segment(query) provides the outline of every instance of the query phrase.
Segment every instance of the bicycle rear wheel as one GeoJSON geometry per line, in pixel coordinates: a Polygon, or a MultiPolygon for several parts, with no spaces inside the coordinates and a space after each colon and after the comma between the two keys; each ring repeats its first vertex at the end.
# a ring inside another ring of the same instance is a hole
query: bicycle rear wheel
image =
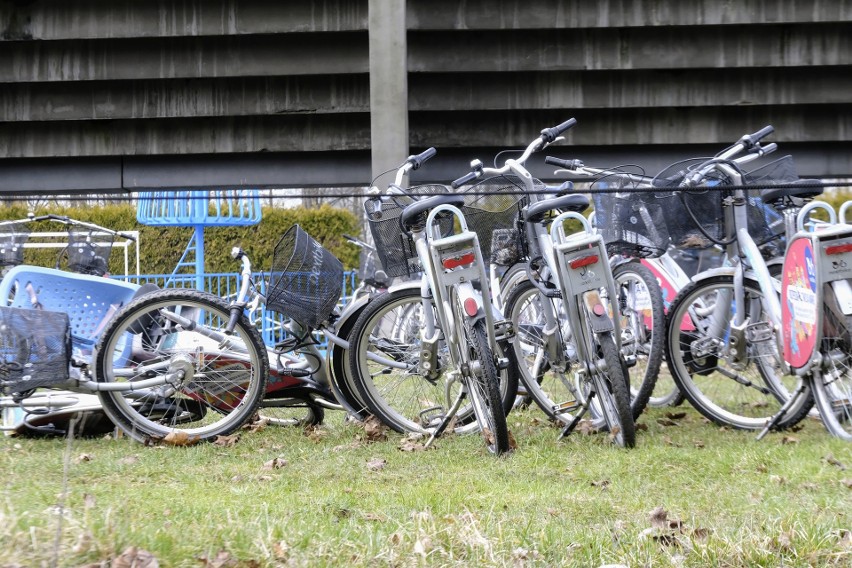
{"type": "Polygon", "coordinates": [[[620,317],[621,354],[635,362],[629,367],[630,375],[631,407],[634,419],[639,417],[648,403],[654,391],[663,358],[665,319],[661,290],[659,284],[651,271],[636,260],[616,266],[613,270],[620,317]]]}
{"type": "Polygon", "coordinates": [[[823,337],[820,350],[822,361],[819,376],[815,376],[812,382],[815,400],[822,420],[829,432],[833,435],[846,440],[852,440],[852,317],[842,313],[831,285],[825,285],[824,292],[825,304],[823,310],[823,337]]]}
{"type": "MultiPolygon", "coordinates": [[[[668,314],[666,338],[668,365],[681,392],[698,411],[715,423],[739,429],[762,429],[797,388],[802,379],[782,375],[776,337],[763,306],[763,295],[758,284],[748,278],[743,281],[744,303],[747,329],[739,332],[731,327],[735,315],[733,275],[719,275],[694,282],[684,287],[675,299],[668,314]],[[742,345],[733,345],[738,333],[744,340],[742,345]]],[[[790,427],[805,417],[813,404],[813,396],[808,389],[776,424],[777,430],[790,427]]]]}
{"type": "Polygon", "coordinates": [[[105,412],[111,420],[132,438],[142,442],[164,438],[170,434],[184,433],[187,440],[209,440],[232,433],[252,417],[264,396],[269,371],[266,351],[258,331],[244,316],[240,317],[232,334],[224,334],[230,315],[229,304],[217,296],[195,290],[160,290],[140,297],[119,311],[103,333],[95,354],[95,375],[101,383],[126,383],[129,389],[120,391],[101,391],[99,395],[105,412]],[[163,384],[130,390],[132,383],[162,377],[163,384]]]}

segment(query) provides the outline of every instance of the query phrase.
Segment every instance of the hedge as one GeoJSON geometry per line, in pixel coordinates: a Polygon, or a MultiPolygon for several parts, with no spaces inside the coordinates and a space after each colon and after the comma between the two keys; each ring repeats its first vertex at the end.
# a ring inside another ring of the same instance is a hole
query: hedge
{"type": "MultiPolygon", "coordinates": [[[[231,247],[240,246],[245,250],[257,270],[269,270],[274,247],[286,230],[296,223],[338,257],[347,269],[358,268],[359,249],[345,240],[343,234],[359,235],[361,223],[351,211],[323,205],[316,209],[295,208],[287,209],[264,207],[259,225],[244,227],[206,227],[204,234],[205,272],[238,272],[239,266],[230,256],[231,247]]],[[[140,272],[144,274],[167,274],[172,272],[183,254],[193,234],[192,227],[162,227],[141,225],[136,220],[136,206],[129,204],[119,204],[92,208],[51,206],[33,211],[37,215],[52,213],[95,224],[119,231],[140,231],[140,272]]],[[[58,249],[26,249],[24,260],[30,264],[53,267],[56,262],[58,249]]],[[[27,216],[27,208],[19,203],[0,207],[0,220],[20,219],[27,216]]],[[[47,220],[29,224],[31,232],[62,231],[62,225],[47,220]]],[[[110,271],[115,274],[123,273],[123,256],[116,251],[110,261],[110,271]]]]}

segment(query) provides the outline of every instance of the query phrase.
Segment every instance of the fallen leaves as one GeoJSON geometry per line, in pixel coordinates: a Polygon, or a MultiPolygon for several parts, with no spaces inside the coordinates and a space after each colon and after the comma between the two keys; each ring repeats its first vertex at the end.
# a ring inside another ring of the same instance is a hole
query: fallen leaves
{"type": "Polygon", "coordinates": [[[225,447],[230,447],[236,445],[239,441],[241,437],[239,433],[235,433],[237,434],[229,435],[217,436],[213,442],[214,445],[225,447]]]}
{"type": "Polygon", "coordinates": [[[197,444],[202,439],[198,436],[191,436],[183,431],[173,431],[162,438],[158,440],[167,445],[182,447],[183,446],[189,446],[197,444]]]}
{"type": "Polygon", "coordinates": [[[826,462],[831,465],[838,467],[840,470],[844,471],[847,469],[846,465],[841,462],[835,458],[832,454],[825,457],[826,462]]]}
{"type": "Polygon", "coordinates": [[[380,458],[373,458],[367,462],[366,466],[368,470],[373,471],[381,471],[387,464],[387,460],[380,458]]]}
{"type": "Polygon", "coordinates": [[[264,463],[262,467],[263,470],[271,470],[284,468],[288,465],[288,461],[282,457],[277,457],[264,463]]]}
{"type": "Polygon", "coordinates": [[[645,539],[650,539],[663,546],[670,547],[679,547],[684,544],[679,537],[685,536],[694,540],[702,540],[708,538],[711,532],[709,529],[703,528],[689,529],[680,519],[669,519],[669,513],[662,506],[658,506],[649,513],[649,520],[651,527],[642,531],[639,536],[640,540],[645,539]]]}
{"type": "Polygon", "coordinates": [[[111,564],[111,568],[159,568],[159,563],[156,557],[148,551],[132,546],[124,550],[122,554],[115,558],[111,564]]]}

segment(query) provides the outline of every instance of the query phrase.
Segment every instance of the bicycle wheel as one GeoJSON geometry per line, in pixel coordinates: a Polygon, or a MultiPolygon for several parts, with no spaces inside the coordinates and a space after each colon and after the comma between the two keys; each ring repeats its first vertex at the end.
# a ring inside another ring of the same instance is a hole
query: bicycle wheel
{"type": "Polygon", "coordinates": [[[508,429],[499,389],[499,380],[493,354],[488,342],[484,319],[471,324],[465,321],[464,330],[468,353],[466,361],[471,373],[465,380],[472,407],[487,447],[490,452],[498,455],[510,451],[508,429]]]}
{"type": "Polygon", "coordinates": [[[835,293],[829,284],[824,289],[825,304],[823,310],[824,317],[821,347],[822,363],[819,376],[815,376],[812,382],[815,400],[822,420],[829,432],[833,435],[846,440],[852,440],[852,316],[843,314],[839,307],[835,293]]]}
{"type": "MultiPolygon", "coordinates": [[[[681,392],[696,409],[713,422],[739,429],[762,429],[791,395],[801,380],[791,376],[782,376],[776,337],[763,306],[763,295],[757,283],[749,279],[743,281],[744,305],[747,327],[738,334],[732,327],[734,315],[734,281],[732,275],[719,275],[691,283],[683,288],[673,302],[668,315],[666,339],[668,365],[681,392]],[[743,340],[741,345],[733,345],[739,335],[743,340]]],[[[795,403],[777,425],[777,429],[787,428],[804,418],[813,404],[813,396],[808,392],[795,403]]]]}
{"type": "Polygon", "coordinates": [[[597,404],[606,424],[612,440],[619,446],[631,448],[635,446],[635,425],[632,410],[630,406],[630,394],[623,364],[611,332],[600,333],[595,335],[588,328],[588,336],[591,341],[589,353],[597,353],[600,358],[592,368],[592,382],[596,391],[591,404],[597,404]]]}
{"type": "Polygon", "coordinates": [[[104,383],[130,383],[162,378],[164,384],[123,391],[101,391],[99,395],[105,412],[113,422],[134,439],[141,441],[162,438],[172,433],[184,432],[190,439],[209,440],[235,431],[253,416],[264,396],[269,369],[266,351],[257,329],[242,315],[231,335],[223,334],[229,319],[229,304],[217,296],[194,290],[162,290],[144,295],[131,302],[117,314],[104,331],[95,354],[95,373],[98,381],[104,383]]]}
{"type": "Polygon", "coordinates": [[[617,265],[613,270],[620,313],[621,345],[622,355],[635,363],[629,366],[630,374],[631,407],[634,419],[638,418],[648,403],[656,384],[663,356],[665,317],[660,286],[650,269],[635,261],[617,265]]]}
{"type": "MultiPolygon", "coordinates": [[[[381,295],[369,303],[359,317],[349,337],[349,375],[369,411],[391,428],[400,432],[428,433],[446,413],[446,380],[456,371],[451,362],[444,340],[438,340],[436,378],[428,378],[420,372],[421,340],[420,331],[424,321],[423,307],[419,289],[401,289],[381,295]],[[407,369],[392,367],[367,355],[407,365],[407,369]]],[[[456,433],[473,432],[477,427],[473,412],[469,405],[460,410],[456,417],[456,433]]],[[[500,393],[505,407],[513,402],[518,386],[512,386],[512,375],[507,369],[500,372],[500,393]]],[[[461,388],[457,382],[455,388],[461,388]]]]}

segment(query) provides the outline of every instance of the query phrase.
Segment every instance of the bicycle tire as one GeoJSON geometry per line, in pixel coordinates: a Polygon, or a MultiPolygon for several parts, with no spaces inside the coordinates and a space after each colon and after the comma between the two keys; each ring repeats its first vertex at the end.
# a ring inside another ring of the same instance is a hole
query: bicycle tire
{"type": "MultiPolygon", "coordinates": [[[[420,328],[422,320],[422,302],[419,289],[398,289],[384,294],[371,301],[359,316],[350,334],[349,367],[350,378],[369,411],[392,429],[399,432],[430,433],[434,420],[422,418],[434,407],[436,416],[440,416],[443,407],[439,402],[445,400],[444,383],[441,378],[432,381],[418,373],[417,365],[420,355],[420,328]],[[395,369],[367,359],[368,352],[412,365],[411,371],[395,369]],[[393,337],[382,337],[392,331],[393,337]]],[[[500,372],[500,393],[505,407],[514,401],[518,386],[511,387],[512,375],[507,369],[500,372]]],[[[459,434],[474,431],[477,426],[470,406],[458,412],[455,431],[459,434]]],[[[445,346],[442,340],[441,357],[438,363],[444,373],[451,371],[445,346]]]]}
{"type": "MultiPolygon", "coordinates": [[[[631,405],[631,398],[625,373],[625,367],[618,351],[612,332],[603,332],[591,336],[603,364],[604,371],[600,372],[600,361],[592,368],[592,381],[595,387],[595,397],[599,401],[601,414],[605,421],[612,441],[619,446],[629,448],[635,447],[635,425],[631,405]]],[[[587,333],[592,333],[590,328],[587,333]]]]}
{"type": "Polygon", "coordinates": [[[832,435],[848,441],[852,441],[852,316],[843,314],[839,307],[835,293],[830,285],[824,285],[823,336],[820,348],[822,359],[820,371],[811,382],[817,409],[826,428],[832,435]]]}
{"type": "MultiPolygon", "coordinates": [[[[800,384],[801,378],[781,375],[780,358],[774,333],[762,341],[747,343],[747,359],[737,365],[732,365],[726,347],[702,333],[712,322],[713,309],[719,300],[729,303],[734,286],[733,275],[717,275],[693,282],[684,287],[673,301],[667,317],[666,340],[668,366],[679,389],[694,408],[714,423],[732,428],[750,430],[763,429],[800,384]]],[[[761,289],[755,281],[745,278],[743,285],[749,321],[753,325],[772,326],[763,310],[761,289]]],[[[802,420],[813,405],[813,395],[808,389],[778,422],[775,429],[788,428],[802,420]]],[[[721,324],[725,337],[729,337],[731,313],[726,312],[725,319],[721,324]]]]}
{"type": "Polygon", "coordinates": [[[498,372],[494,361],[494,357],[488,341],[484,320],[481,319],[473,323],[465,322],[464,329],[467,336],[468,362],[471,373],[465,380],[474,413],[489,452],[498,455],[508,452],[510,448],[507,421],[500,394],[498,372]],[[478,361],[478,365],[471,364],[478,361]]]}
{"type": "Polygon", "coordinates": [[[636,261],[619,264],[612,270],[615,283],[620,315],[621,341],[621,353],[634,357],[636,362],[630,369],[631,408],[634,420],[638,418],[648,404],[656,385],[663,357],[665,334],[665,315],[660,286],[656,278],[648,268],[636,261]]]}
{"type": "Polygon", "coordinates": [[[266,398],[261,403],[259,410],[259,418],[271,426],[290,427],[303,427],[316,426],[323,423],[325,415],[324,408],[308,398],[294,398],[272,399],[266,398]]]}
{"type": "Polygon", "coordinates": [[[173,369],[181,369],[187,374],[171,389],[165,385],[132,392],[118,391],[100,391],[99,395],[104,411],[116,425],[137,441],[146,442],[165,438],[171,434],[184,433],[187,440],[207,441],[232,433],[253,417],[265,394],[269,368],[266,350],[258,331],[242,314],[229,338],[230,347],[222,348],[217,341],[203,335],[200,329],[212,329],[223,333],[230,316],[229,304],[222,299],[206,292],[186,290],[161,290],[143,295],[119,311],[104,331],[95,353],[95,375],[98,382],[107,383],[150,378],[173,369]],[[164,313],[177,314],[199,324],[194,330],[185,329],[166,317],[164,313]]]}

